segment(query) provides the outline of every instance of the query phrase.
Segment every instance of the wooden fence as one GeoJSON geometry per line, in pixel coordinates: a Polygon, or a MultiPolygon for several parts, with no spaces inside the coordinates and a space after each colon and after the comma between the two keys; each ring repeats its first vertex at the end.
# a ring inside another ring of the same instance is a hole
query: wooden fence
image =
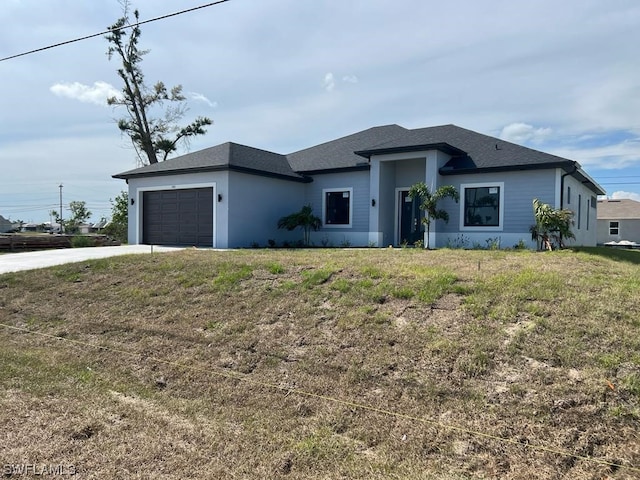
{"type": "Polygon", "coordinates": [[[105,235],[83,235],[79,236],[69,235],[49,235],[45,234],[37,235],[13,234],[0,234],[0,250],[9,250],[14,251],[65,248],[71,248],[74,242],[73,239],[77,237],[83,237],[87,239],[89,246],[103,246],[120,245],[120,243],[111,239],[105,235]]]}

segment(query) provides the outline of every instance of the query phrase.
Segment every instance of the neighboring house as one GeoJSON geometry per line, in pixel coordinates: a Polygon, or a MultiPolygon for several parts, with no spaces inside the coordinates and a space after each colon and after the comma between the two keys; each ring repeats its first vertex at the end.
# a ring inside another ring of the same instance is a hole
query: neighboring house
{"type": "Polygon", "coordinates": [[[45,232],[52,233],[60,233],[60,224],[55,222],[44,222],[43,224],[44,230],[45,232]]]}
{"type": "Polygon", "coordinates": [[[109,223],[109,221],[103,218],[101,220],[91,225],[90,229],[90,233],[100,233],[109,223]]]}
{"type": "Polygon", "coordinates": [[[433,246],[486,244],[494,240],[504,247],[511,247],[521,241],[534,248],[529,228],[534,222],[532,202],[535,197],[557,208],[569,208],[575,212],[575,245],[596,245],[596,196],[606,193],[575,161],[551,155],[452,125],[409,130],[395,124],[373,128],[286,155],[279,154],[233,143],[226,143],[155,164],[113,175],[128,182],[129,208],[129,243],[192,245],[222,248],[247,247],[255,243],[266,245],[269,239],[279,242],[300,239],[303,235],[276,229],[278,219],[310,203],[323,226],[310,237],[315,245],[387,246],[426,240],[417,203],[407,195],[410,186],[423,180],[432,190],[442,185],[452,184],[460,193],[460,203],[447,199],[438,204],[449,212],[450,222],[436,221],[431,226],[429,244],[433,246]]]}
{"type": "Polygon", "coordinates": [[[77,233],[85,235],[91,233],[92,228],[92,224],[88,223],[79,223],[77,226],[77,233]]]}
{"type": "Polygon", "coordinates": [[[15,226],[11,221],[6,219],[1,215],[0,216],[0,233],[6,233],[12,231],[15,227],[15,226]]]}
{"type": "Polygon", "coordinates": [[[604,244],[610,242],[620,242],[622,241],[640,243],[640,202],[629,199],[614,199],[612,200],[598,200],[597,241],[598,244],[604,244]]]}
{"type": "Polygon", "coordinates": [[[45,232],[45,224],[41,223],[26,223],[22,225],[22,227],[21,231],[26,232],[39,232],[37,233],[45,232]]]}

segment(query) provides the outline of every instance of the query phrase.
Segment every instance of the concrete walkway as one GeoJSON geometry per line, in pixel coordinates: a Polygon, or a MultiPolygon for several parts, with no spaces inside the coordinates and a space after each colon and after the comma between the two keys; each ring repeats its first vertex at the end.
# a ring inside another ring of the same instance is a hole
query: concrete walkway
{"type": "Polygon", "coordinates": [[[42,268],[69,263],[128,254],[136,254],[177,251],[183,249],[179,247],[152,246],[147,245],[128,245],[124,246],[113,246],[59,249],[6,254],[0,254],[0,274],[18,271],[42,268]]]}

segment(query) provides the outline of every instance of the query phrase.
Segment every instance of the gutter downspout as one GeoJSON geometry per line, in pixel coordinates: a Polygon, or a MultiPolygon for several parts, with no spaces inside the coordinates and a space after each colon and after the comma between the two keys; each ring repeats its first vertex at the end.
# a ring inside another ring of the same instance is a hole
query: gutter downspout
{"type": "Polygon", "coordinates": [[[560,209],[564,209],[564,180],[566,176],[572,175],[576,173],[578,169],[578,168],[575,161],[573,164],[573,170],[562,175],[561,178],[561,182],[560,203],[560,209]]]}
{"type": "MultiPolygon", "coordinates": [[[[575,174],[576,173],[578,169],[577,164],[575,161],[573,164],[573,170],[562,175],[561,178],[561,182],[560,203],[560,209],[563,210],[564,208],[564,180],[566,176],[575,174]]],[[[561,246],[563,243],[562,235],[560,235],[559,241],[561,246]]]]}

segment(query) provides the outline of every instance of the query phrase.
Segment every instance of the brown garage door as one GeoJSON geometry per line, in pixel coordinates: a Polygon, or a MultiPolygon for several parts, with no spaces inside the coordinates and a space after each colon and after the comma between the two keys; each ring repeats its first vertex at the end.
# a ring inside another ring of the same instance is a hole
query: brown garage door
{"type": "Polygon", "coordinates": [[[213,247],[213,188],[197,188],[195,189],[181,189],[143,192],[143,243],[159,245],[181,245],[207,247],[213,247]]]}

